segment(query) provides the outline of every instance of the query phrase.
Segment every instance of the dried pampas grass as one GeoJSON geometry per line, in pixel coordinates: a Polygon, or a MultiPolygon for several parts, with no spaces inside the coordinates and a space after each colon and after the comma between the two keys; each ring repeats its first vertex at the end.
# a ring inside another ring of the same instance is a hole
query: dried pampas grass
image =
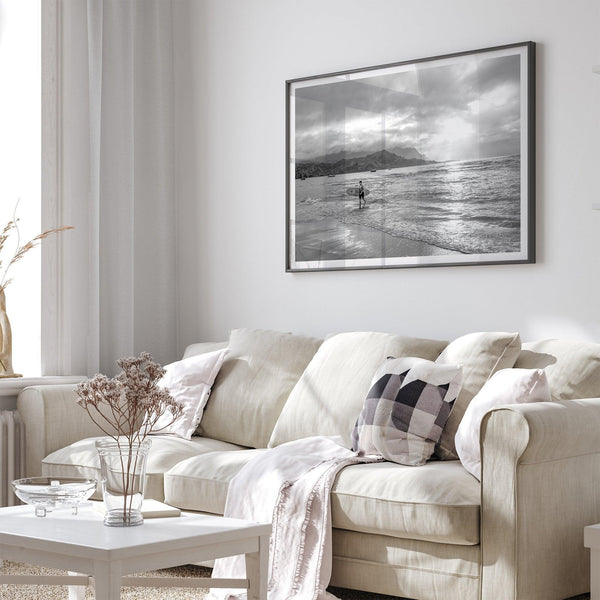
{"type": "Polygon", "coordinates": [[[64,226],[48,229],[37,235],[26,243],[21,244],[20,235],[18,226],[19,220],[16,216],[18,205],[18,201],[13,214],[13,218],[5,225],[0,236],[0,291],[4,291],[13,280],[8,278],[8,273],[12,266],[19,261],[31,250],[40,244],[41,241],[52,235],[71,229],[75,229],[71,226],[64,226]],[[17,235],[16,246],[12,256],[4,268],[3,266],[2,253],[13,232],[17,235]]]}

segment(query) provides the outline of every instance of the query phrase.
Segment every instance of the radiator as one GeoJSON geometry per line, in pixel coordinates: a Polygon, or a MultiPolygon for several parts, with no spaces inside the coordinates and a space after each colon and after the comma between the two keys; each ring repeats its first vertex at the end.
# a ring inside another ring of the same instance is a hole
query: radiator
{"type": "Polygon", "coordinates": [[[13,480],[24,476],[25,466],[25,436],[24,425],[17,411],[1,410],[0,415],[0,506],[11,506],[22,503],[14,496],[11,483],[13,480]]]}

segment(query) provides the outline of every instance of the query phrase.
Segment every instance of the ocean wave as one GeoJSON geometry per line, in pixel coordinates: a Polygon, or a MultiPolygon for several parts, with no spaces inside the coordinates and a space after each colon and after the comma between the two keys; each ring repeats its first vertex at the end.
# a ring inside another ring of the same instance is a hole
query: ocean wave
{"type": "Polygon", "coordinates": [[[362,225],[394,236],[425,242],[444,249],[469,254],[515,252],[520,250],[520,165],[518,157],[503,157],[499,159],[445,163],[391,170],[383,173],[361,174],[365,187],[370,190],[366,209],[358,209],[357,200],[346,195],[346,189],[359,181],[356,174],[328,179],[296,180],[296,221],[309,222],[331,217],[344,224],[362,225]]]}

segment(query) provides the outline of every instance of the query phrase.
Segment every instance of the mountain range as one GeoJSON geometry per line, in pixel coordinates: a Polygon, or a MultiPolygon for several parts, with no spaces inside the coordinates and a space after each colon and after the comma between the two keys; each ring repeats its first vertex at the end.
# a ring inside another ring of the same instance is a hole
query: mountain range
{"type": "MultiPolygon", "coordinates": [[[[340,160],[357,158],[365,156],[365,151],[350,151],[343,149],[341,149],[322,156],[312,158],[309,160],[298,160],[297,163],[334,163],[340,160]]],[[[426,160],[426,156],[421,153],[414,147],[400,146],[399,145],[392,147],[386,147],[385,150],[407,159],[414,158],[426,160]]]]}
{"type": "Polygon", "coordinates": [[[428,164],[436,161],[426,160],[424,156],[418,153],[420,157],[406,157],[386,150],[383,150],[362,156],[350,156],[343,152],[333,154],[325,157],[329,160],[322,160],[296,163],[295,179],[301,178],[314,177],[393,168],[428,164]]]}

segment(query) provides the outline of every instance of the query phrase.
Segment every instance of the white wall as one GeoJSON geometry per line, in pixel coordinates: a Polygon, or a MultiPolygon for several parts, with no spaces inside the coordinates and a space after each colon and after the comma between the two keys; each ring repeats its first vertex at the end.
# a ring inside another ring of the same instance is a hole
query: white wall
{"type": "Polygon", "coordinates": [[[516,330],[526,339],[556,336],[585,337],[600,340],[600,211],[592,211],[591,204],[599,201],[600,123],[600,76],[591,74],[591,65],[600,63],[600,2],[596,0],[427,0],[192,0],[175,4],[175,20],[179,41],[176,86],[178,155],[179,283],[178,347],[203,339],[224,339],[233,327],[272,328],[322,336],[333,331],[370,329],[446,339],[474,330],[516,330]],[[301,77],[529,40],[537,41],[537,202],[537,264],[506,265],[285,274],[285,79],[301,77]]]}

